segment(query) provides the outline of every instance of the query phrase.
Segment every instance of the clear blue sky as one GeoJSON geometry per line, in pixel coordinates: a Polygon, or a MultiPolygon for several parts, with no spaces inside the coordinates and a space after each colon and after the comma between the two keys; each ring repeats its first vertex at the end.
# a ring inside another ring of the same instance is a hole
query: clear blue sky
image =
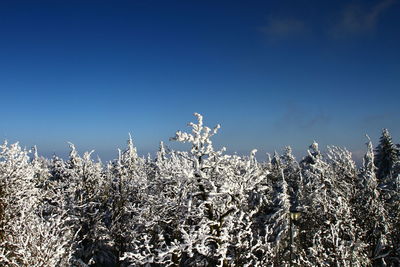
{"type": "Polygon", "coordinates": [[[226,146],[230,152],[246,153],[255,147],[259,149],[258,157],[264,160],[264,152],[279,150],[285,145],[291,145],[295,151],[304,151],[315,138],[322,146],[333,144],[347,147],[359,155],[365,148],[364,134],[368,133],[376,143],[382,128],[388,128],[396,142],[400,142],[399,106],[400,88],[400,2],[395,0],[367,1],[322,1],[310,0],[288,1],[163,1],[141,0],[119,1],[25,1],[0,1],[0,80],[1,102],[0,138],[19,142],[24,146],[38,145],[40,153],[48,157],[54,152],[63,156],[68,152],[67,140],[75,143],[80,151],[95,149],[100,156],[107,160],[116,157],[116,147],[123,147],[130,131],[140,153],[155,152],[161,139],[173,147],[168,140],[179,129],[184,131],[186,123],[193,119],[192,112],[202,113],[210,126],[220,123],[222,127],[215,141],[217,147],[226,146]]]}

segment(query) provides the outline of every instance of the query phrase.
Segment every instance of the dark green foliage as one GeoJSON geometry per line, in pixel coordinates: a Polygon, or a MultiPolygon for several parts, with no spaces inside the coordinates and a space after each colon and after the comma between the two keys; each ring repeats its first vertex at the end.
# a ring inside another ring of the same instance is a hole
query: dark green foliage
{"type": "Polygon", "coordinates": [[[382,182],[391,174],[391,170],[394,165],[399,159],[399,151],[396,145],[393,144],[392,139],[388,130],[383,128],[379,144],[375,150],[375,165],[377,168],[377,172],[376,170],[378,180],[382,182]]]}

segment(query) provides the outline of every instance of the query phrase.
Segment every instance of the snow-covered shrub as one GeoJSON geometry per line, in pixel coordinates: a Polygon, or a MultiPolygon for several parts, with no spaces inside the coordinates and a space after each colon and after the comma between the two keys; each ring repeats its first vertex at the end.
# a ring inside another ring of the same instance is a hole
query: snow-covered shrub
{"type": "Polygon", "coordinates": [[[23,150],[17,143],[9,145],[5,142],[0,148],[0,195],[1,209],[0,226],[1,240],[0,261],[1,265],[10,266],[58,266],[67,264],[71,254],[70,245],[70,240],[72,233],[69,229],[67,224],[68,218],[66,211],[61,209],[57,212],[48,215],[46,211],[46,188],[36,187],[43,182],[48,177],[43,165],[37,157],[36,152],[33,162],[30,161],[27,150],[23,150]]]}

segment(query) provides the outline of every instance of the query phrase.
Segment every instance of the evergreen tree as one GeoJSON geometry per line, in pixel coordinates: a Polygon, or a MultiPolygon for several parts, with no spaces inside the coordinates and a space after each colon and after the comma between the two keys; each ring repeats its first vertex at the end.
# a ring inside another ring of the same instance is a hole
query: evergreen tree
{"type": "Polygon", "coordinates": [[[355,165],[350,156],[348,151],[332,147],[328,149],[328,155],[324,157],[318,148],[318,144],[314,142],[310,147],[307,157],[301,162],[304,180],[305,210],[301,217],[300,226],[299,241],[301,246],[300,257],[300,264],[307,266],[364,266],[365,256],[356,247],[358,238],[357,233],[357,228],[352,214],[351,199],[353,196],[352,183],[355,179],[346,178],[347,175],[354,176],[355,172],[355,165]]]}
{"type": "Polygon", "coordinates": [[[302,188],[302,178],[301,169],[299,164],[296,160],[292,153],[292,150],[290,146],[286,146],[284,153],[281,157],[282,166],[283,170],[288,186],[288,192],[290,196],[291,208],[293,209],[297,209],[301,208],[303,195],[302,194],[303,189],[302,188]]]}
{"type": "Polygon", "coordinates": [[[387,240],[387,214],[381,196],[381,191],[378,186],[378,182],[375,174],[376,168],[374,164],[374,158],[373,147],[370,139],[367,144],[368,148],[363,160],[363,166],[360,173],[360,177],[356,201],[354,207],[354,217],[361,230],[360,237],[361,238],[358,247],[364,250],[370,261],[372,263],[379,266],[379,263],[382,263],[382,259],[386,252],[385,252],[387,240]]]}
{"type": "Polygon", "coordinates": [[[392,166],[399,160],[399,149],[393,144],[392,139],[388,130],[383,128],[379,144],[375,150],[375,158],[374,162],[377,169],[376,174],[377,172],[377,177],[380,183],[385,183],[385,181],[391,173],[392,166]]]}
{"type": "Polygon", "coordinates": [[[93,151],[84,153],[82,157],[79,155],[74,145],[70,143],[71,150],[69,159],[65,165],[65,170],[63,171],[66,190],[66,195],[69,215],[73,220],[73,227],[77,233],[74,238],[73,242],[74,254],[70,261],[74,264],[81,265],[87,264],[99,266],[113,264],[115,260],[110,249],[110,243],[109,230],[105,227],[104,214],[105,191],[104,189],[105,179],[103,173],[101,161],[96,162],[91,159],[91,155],[93,151]]]}
{"type": "Polygon", "coordinates": [[[132,228],[134,223],[133,219],[135,215],[132,206],[141,204],[141,195],[139,192],[145,188],[146,181],[144,176],[140,176],[141,179],[138,179],[139,164],[141,160],[138,156],[131,136],[130,134],[127,143],[127,148],[123,151],[119,150],[118,159],[110,164],[107,172],[109,177],[107,180],[109,184],[108,188],[110,199],[109,203],[110,223],[111,234],[118,259],[127,251],[128,251],[129,243],[134,235],[134,232],[132,228]]]}
{"type": "Polygon", "coordinates": [[[270,225],[271,229],[270,239],[274,248],[274,256],[273,261],[277,264],[281,264],[285,265],[290,261],[289,257],[290,246],[294,244],[289,243],[290,235],[292,233],[290,228],[292,227],[290,219],[290,202],[289,195],[287,191],[288,186],[282,169],[280,167],[280,172],[279,176],[274,192],[273,207],[273,211],[270,215],[267,223],[270,225]]]}
{"type": "Polygon", "coordinates": [[[65,266],[71,254],[70,246],[71,231],[66,223],[68,219],[65,214],[64,206],[61,199],[59,212],[53,212],[50,217],[46,212],[46,199],[47,195],[44,188],[37,188],[37,178],[39,174],[43,174],[47,176],[39,163],[37,157],[32,161],[29,160],[28,151],[20,147],[18,143],[8,145],[6,141],[0,148],[0,266],[65,266]]]}

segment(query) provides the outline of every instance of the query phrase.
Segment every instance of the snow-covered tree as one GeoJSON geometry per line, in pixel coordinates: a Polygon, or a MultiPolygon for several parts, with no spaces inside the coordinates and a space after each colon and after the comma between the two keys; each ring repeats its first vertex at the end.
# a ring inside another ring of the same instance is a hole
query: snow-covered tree
{"type": "Polygon", "coordinates": [[[270,214],[267,222],[270,226],[272,231],[270,235],[271,240],[273,244],[275,254],[274,260],[275,264],[288,265],[291,260],[291,256],[289,252],[292,248],[289,246],[293,246],[292,242],[293,226],[291,221],[290,212],[291,212],[290,197],[288,193],[288,187],[283,171],[280,166],[281,172],[279,176],[277,184],[274,189],[274,195],[272,210],[270,214]]]}
{"type": "Polygon", "coordinates": [[[353,195],[348,192],[352,191],[355,172],[355,165],[347,151],[345,150],[332,147],[328,149],[327,160],[318,149],[318,144],[314,142],[311,146],[307,156],[301,163],[303,170],[306,209],[301,218],[301,222],[299,238],[302,249],[300,258],[303,265],[318,265],[323,266],[327,265],[340,266],[364,266],[366,258],[358,248],[357,226],[352,215],[351,199],[353,195]],[[347,175],[351,176],[346,178],[347,175]]]}
{"type": "Polygon", "coordinates": [[[134,251],[140,254],[145,252],[147,244],[141,243],[141,239],[143,235],[147,234],[146,229],[153,221],[153,214],[151,211],[151,196],[148,190],[148,179],[146,169],[146,160],[138,156],[136,148],[133,143],[132,137],[129,135],[127,147],[123,152],[119,151],[119,158],[108,167],[108,177],[109,189],[108,193],[109,199],[108,206],[110,217],[110,230],[114,245],[117,260],[120,261],[125,253],[134,251]]]}
{"type": "Polygon", "coordinates": [[[364,247],[365,253],[370,261],[375,264],[382,262],[382,258],[385,256],[385,252],[387,241],[387,214],[381,198],[381,192],[378,186],[377,178],[375,173],[376,169],[374,162],[374,153],[372,143],[369,139],[367,146],[367,151],[363,160],[363,167],[360,173],[360,182],[354,207],[354,217],[361,230],[359,246],[364,247]]]}
{"type": "Polygon", "coordinates": [[[91,155],[93,151],[84,153],[82,157],[79,155],[74,145],[70,143],[71,152],[68,161],[63,164],[64,168],[61,172],[61,179],[64,184],[68,213],[72,220],[71,227],[76,233],[73,240],[73,246],[74,252],[70,262],[75,265],[94,264],[109,264],[114,261],[109,248],[112,244],[104,221],[103,204],[106,200],[103,188],[105,183],[101,162],[96,162],[91,159],[91,155]]]}
{"type": "Polygon", "coordinates": [[[303,185],[301,169],[299,164],[292,153],[292,150],[290,146],[286,146],[284,153],[281,157],[282,167],[285,179],[288,185],[288,194],[290,195],[291,209],[296,210],[301,209],[303,196],[302,194],[303,190],[303,185]]]}
{"type": "Polygon", "coordinates": [[[384,179],[391,174],[391,170],[394,165],[399,159],[399,151],[395,144],[393,144],[392,137],[387,129],[383,129],[379,144],[375,150],[375,157],[374,162],[377,169],[377,177],[379,181],[385,183],[384,179]]]}
{"type": "Polygon", "coordinates": [[[195,264],[209,264],[221,266],[228,264],[228,243],[229,229],[232,224],[232,214],[236,212],[235,200],[230,193],[230,185],[226,183],[226,178],[221,172],[220,165],[224,158],[223,153],[225,148],[219,151],[215,151],[212,145],[211,137],[216,134],[220,126],[218,125],[212,130],[208,127],[203,125],[203,118],[200,114],[195,113],[198,123],[188,123],[192,129],[192,133],[178,131],[173,139],[180,142],[192,144],[189,156],[193,164],[193,169],[189,175],[192,181],[196,186],[195,191],[191,192],[192,196],[191,204],[190,221],[197,223],[197,225],[187,224],[181,229],[193,237],[185,242],[189,242],[189,247],[194,248],[189,251],[189,254],[193,254],[197,256],[198,262],[195,264]]]}
{"type": "Polygon", "coordinates": [[[37,156],[36,154],[32,164],[29,158],[27,150],[22,149],[17,143],[9,145],[5,142],[0,148],[0,264],[6,266],[61,266],[66,265],[71,254],[70,245],[70,239],[72,233],[65,222],[68,220],[65,211],[59,209],[59,212],[48,215],[44,212],[45,207],[43,203],[45,198],[42,194],[45,190],[36,187],[38,182],[36,179],[39,174],[46,176],[39,165],[37,156]]]}

